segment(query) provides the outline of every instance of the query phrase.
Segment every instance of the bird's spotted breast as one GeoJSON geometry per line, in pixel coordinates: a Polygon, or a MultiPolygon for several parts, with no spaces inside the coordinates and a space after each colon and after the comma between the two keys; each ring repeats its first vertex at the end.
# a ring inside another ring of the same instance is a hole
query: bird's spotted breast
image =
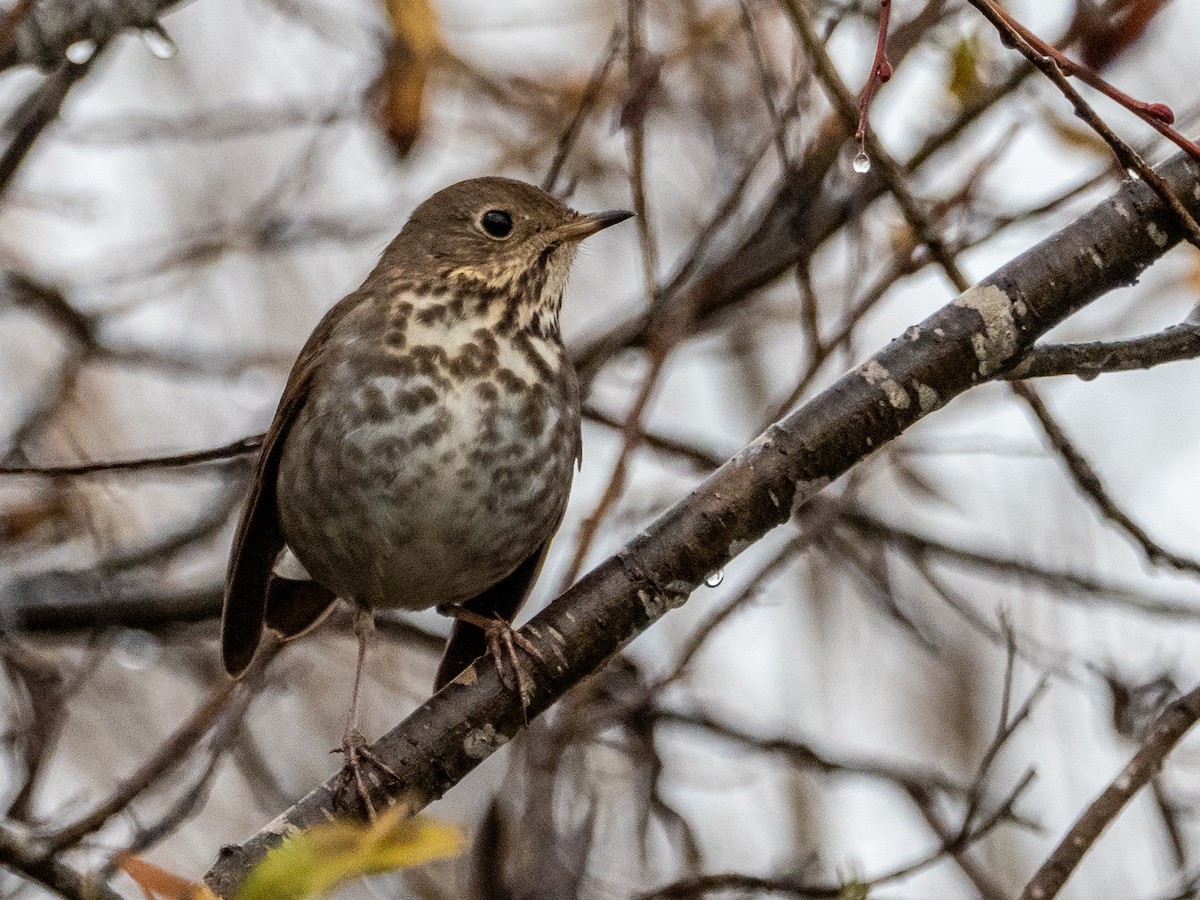
{"type": "Polygon", "coordinates": [[[578,395],[573,372],[559,343],[523,333],[506,338],[449,296],[415,304],[395,300],[378,326],[388,352],[354,337],[333,341],[313,393],[285,442],[278,480],[279,505],[285,538],[313,577],[345,596],[371,605],[416,608],[468,599],[505,576],[550,537],[563,513],[578,449],[578,395]]]}

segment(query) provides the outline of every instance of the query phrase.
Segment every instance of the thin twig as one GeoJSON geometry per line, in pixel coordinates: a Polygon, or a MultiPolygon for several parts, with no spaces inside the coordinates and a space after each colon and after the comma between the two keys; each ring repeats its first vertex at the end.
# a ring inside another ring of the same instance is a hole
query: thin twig
{"type": "Polygon", "coordinates": [[[126,460],[52,466],[0,466],[0,475],[54,477],[87,475],[116,472],[136,472],[187,467],[207,463],[227,460],[255,453],[262,447],[263,434],[246,437],[218,447],[172,455],[148,457],[126,460]]]}
{"type": "Polygon", "coordinates": [[[1138,750],[1121,772],[1085,810],[1023,890],[1020,900],[1053,900],[1100,835],[1123,810],[1130,800],[1161,768],[1170,752],[1200,718],[1200,686],[1171,703],[1157,720],[1138,750]]]}
{"type": "Polygon", "coordinates": [[[1106,81],[1090,68],[1072,60],[1052,45],[1044,41],[1018,21],[1004,9],[988,0],[983,0],[1007,26],[1011,33],[1015,33],[1045,59],[1052,60],[1063,75],[1076,77],[1128,110],[1153,127],[1182,149],[1200,161],[1200,147],[1172,128],[1175,117],[1171,109],[1164,104],[1140,101],[1106,81]]]}
{"type": "Polygon", "coordinates": [[[107,821],[124,809],[146,790],[178,765],[227,710],[232,696],[239,687],[245,692],[245,685],[252,685],[279,647],[278,642],[273,642],[256,657],[248,680],[236,681],[225,679],[128,778],[122,780],[112,794],[88,812],[45,838],[49,852],[56,852],[75,845],[83,838],[104,826],[107,821]]]}
{"type": "Polygon", "coordinates": [[[879,0],[879,10],[877,40],[873,58],[867,79],[859,97],[859,115],[854,137],[860,147],[860,152],[865,152],[865,138],[868,127],[868,117],[873,97],[880,86],[890,80],[892,73],[892,67],[887,57],[887,44],[888,30],[891,8],[891,0],[879,0]]]}
{"type": "Polygon", "coordinates": [[[1155,333],[1118,341],[1038,345],[1012,369],[1000,377],[1011,380],[1071,375],[1088,380],[1101,374],[1149,369],[1162,364],[1200,358],[1200,324],[1185,322],[1155,333]]]}
{"type": "Polygon", "coordinates": [[[15,872],[27,879],[35,882],[69,900],[124,900],[121,896],[102,882],[82,874],[59,859],[43,852],[34,840],[24,837],[11,825],[0,823],[0,866],[15,872]]]}
{"type": "MultiPolygon", "coordinates": [[[[907,187],[905,176],[900,166],[885,149],[874,133],[866,132],[863,137],[872,160],[872,165],[877,165],[889,191],[893,194],[906,219],[940,265],[958,291],[965,291],[971,284],[958,267],[952,254],[922,207],[923,205],[907,187]]],[[[812,63],[814,71],[823,84],[848,133],[858,126],[858,107],[828,54],[811,21],[797,0],[784,0],[784,5],[812,63]]]]}
{"type": "Polygon", "coordinates": [[[558,141],[553,159],[541,185],[542,189],[548,192],[553,192],[559,175],[577,139],[587,115],[595,105],[603,85],[606,80],[620,48],[622,35],[620,26],[615,26],[601,56],[599,63],[589,79],[573,115],[558,141]]]}
{"type": "Polygon", "coordinates": [[[1195,575],[1200,575],[1200,561],[1176,553],[1161,546],[1149,534],[1118,506],[1091,465],[1053,418],[1045,404],[1032,386],[1022,380],[1009,383],[1012,391],[1027,404],[1052,448],[1063,462],[1079,490],[1097,507],[1101,514],[1134,541],[1152,565],[1168,567],[1195,575]]]}
{"type": "MultiPolygon", "coordinates": [[[[967,0],[996,27],[1006,42],[1014,46],[1036,67],[1046,75],[1072,104],[1076,114],[1106,142],[1123,168],[1143,179],[1151,186],[1180,222],[1190,242],[1200,249],[1200,226],[1182,202],[1136,151],[1115,134],[1071,84],[1055,59],[1030,43],[1026,36],[1028,32],[1014,27],[1013,20],[991,0],[967,0]]],[[[1196,160],[1200,162],[1200,147],[1183,138],[1154,116],[1146,120],[1170,137],[1196,160]]]]}

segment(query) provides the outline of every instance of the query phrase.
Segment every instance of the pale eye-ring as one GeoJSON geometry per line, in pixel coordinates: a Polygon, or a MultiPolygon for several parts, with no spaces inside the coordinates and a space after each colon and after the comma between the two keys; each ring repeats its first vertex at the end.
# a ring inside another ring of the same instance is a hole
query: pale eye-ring
{"type": "Polygon", "coordinates": [[[504,239],[510,234],[513,228],[513,221],[511,216],[508,212],[498,209],[492,209],[483,213],[480,219],[480,227],[490,236],[497,239],[504,239]]]}

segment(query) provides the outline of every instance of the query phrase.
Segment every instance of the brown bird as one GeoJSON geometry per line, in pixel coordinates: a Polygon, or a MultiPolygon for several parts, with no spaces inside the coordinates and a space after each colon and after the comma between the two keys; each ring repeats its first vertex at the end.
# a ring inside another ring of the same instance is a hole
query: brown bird
{"type": "Polygon", "coordinates": [[[624,210],[581,215],[545,192],[519,181],[492,177],[460,181],[421,203],[360,288],[329,310],[299,354],[266,437],[253,484],[236,533],[227,578],[222,627],[222,654],[227,671],[238,677],[253,661],[265,625],[290,639],[317,625],[339,598],[353,606],[359,646],[351,709],[342,744],[346,763],[365,802],[359,758],[373,759],[357,727],[358,690],[375,608],[423,609],[434,607],[457,617],[436,680],[439,688],[485,652],[508,657],[524,703],[526,690],[510,624],[530,590],[563,514],[581,447],[577,380],[561,341],[558,316],[571,263],[579,241],[632,215],[624,210]]]}

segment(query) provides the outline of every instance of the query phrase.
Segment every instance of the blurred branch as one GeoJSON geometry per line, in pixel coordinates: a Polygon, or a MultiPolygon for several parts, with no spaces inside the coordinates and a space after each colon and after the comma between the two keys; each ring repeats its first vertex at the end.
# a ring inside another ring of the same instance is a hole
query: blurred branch
{"type": "MultiPolygon", "coordinates": [[[[645,48],[643,0],[626,0],[626,48],[627,94],[619,122],[626,135],[629,177],[639,244],[645,298],[653,310],[657,297],[658,248],[647,198],[645,163],[645,122],[661,72],[662,61],[645,48]]],[[[646,410],[661,380],[668,358],[685,330],[681,328],[664,334],[654,345],[650,363],[628,412],[621,433],[621,447],[602,495],[580,526],[574,551],[559,584],[559,593],[574,582],[581,570],[599,529],[625,491],[629,466],[641,438],[646,410]]]]}
{"type": "Polygon", "coordinates": [[[663,888],[641,895],[640,900],[689,900],[714,891],[751,891],[803,898],[824,898],[828,900],[867,895],[869,889],[906,878],[939,862],[945,857],[955,857],[994,830],[1000,823],[1013,818],[1013,807],[1032,781],[1028,773],[1013,789],[994,813],[975,827],[961,831],[929,853],[910,863],[869,879],[852,878],[838,883],[816,884],[797,877],[764,878],[732,873],[702,876],[680,880],[663,888]]]}
{"type": "Polygon", "coordinates": [[[90,573],[58,573],[37,579],[3,595],[4,627],[16,630],[59,633],[110,626],[148,629],[165,625],[207,619],[219,616],[222,606],[223,584],[213,583],[174,589],[152,581],[134,588],[123,583],[124,579],[109,578],[99,581],[90,573]]]}
{"type": "MultiPolygon", "coordinates": [[[[706,577],[793,513],[833,480],[925,416],[978,383],[989,380],[1019,359],[1042,334],[1098,297],[1127,282],[1180,239],[1180,224],[1146,183],[1130,181],[1106,201],[982,281],[768,430],[612,557],[593,570],[521,630],[555,664],[531,670],[532,700],[527,710],[505,686],[491,661],[478,661],[372,747],[402,778],[401,784],[371,782],[370,791],[376,807],[399,801],[416,810],[441,795],[577,682],[600,667],[620,648],[685,599],[706,577]],[[1158,228],[1168,235],[1166,243],[1151,236],[1158,228]]],[[[242,847],[225,851],[205,879],[216,892],[227,897],[246,872],[289,829],[306,827],[340,811],[335,780],[318,787],[242,847]]],[[[1198,166],[1182,156],[1161,166],[1163,178],[1191,198],[1198,166]]]]}
{"type": "MultiPolygon", "coordinates": [[[[256,657],[248,680],[235,681],[221,677],[215,689],[131,775],[120,781],[112,793],[88,812],[49,834],[44,839],[48,852],[54,853],[75,845],[86,836],[102,828],[107,821],[127,807],[142,793],[180,764],[223,715],[230,715],[230,702],[236,690],[249,696],[257,688],[262,672],[280,648],[279,642],[272,640],[261,655],[261,661],[256,657]]],[[[238,717],[244,710],[244,701],[231,715],[238,717]]]]}
{"type": "Polygon", "coordinates": [[[139,472],[188,467],[207,463],[224,461],[252,454],[261,448],[263,435],[259,434],[243,438],[218,447],[172,455],[147,457],[125,460],[53,466],[0,466],[0,475],[54,477],[90,475],[118,472],[139,472]]]}
{"type": "Polygon", "coordinates": [[[809,742],[788,738],[777,738],[754,735],[702,713],[684,713],[655,709],[652,714],[656,724],[697,730],[754,751],[782,757],[792,766],[834,776],[851,776],[886,782],[901,788],[940,793],[958,800],[966,799],[970,789],[965,783],[958,783],[941,772],[920,766],[853,758],[846,754],[833,754],[816,748],[809,742]]]}
{"type": "Polygon", "coordinates": [[[1021,381],[1013,381],[1011,388],[1029,407],[1050,445],[1066,466],[1071,477],[1078,488],[1098,509],[1102,515],[1132,539],[1142,551],[1148,562],[1154,565],[1164,565],[1192,575],[1200,575],[1200,562],[1180,555],[1163,548],[1152,538],[1118,506],[1091,465],[1053,418],[1033,386],[1021,381]]]}
{"type": "Polygon", "coordinates": [[[19,64],[34,64],[48,71],[47,77],[15,111],[3,131],[14,133],[11,141],[0,156],[0,197],[4,194],[35,142],[58,116],[68,93],[90,70],[92,65],[111,39],[124,28],[131,27],[161,31],[156,18],[179,0],[40,0],[35,3],[18,2],[9,10],[0,26],[0,72],[19,64]]]}
{"type": "Polygon", "coordinates": [[[34,840],[21,834],[15,826],[0,821],[0,865],[70,900],[123,900],[121,896],[101,882],[80,873],[60,860],[43,852],[34,840]]]}
{"type": "MultiPolygon", "coordinates": [[[[976,778],[966,789],[934,773],[872,763],[837,761],[817,753],[809,745],[789,740],[765,739],[749,735],[702,716],[657,713],[663,722],[689,724],[758,751],[783,755],[794,766],[813,769],[828,775],[854,775],[880,779],[896,784],[913,798],[941,839],[939,848],[914,862],[868,880],[858,879],[838,885],[817,885],[795,877],[749,880],[744,883],[770,892],[799,897],[845,898],[850,884],[863,889],[902,879],[948,856],[956,860],[965,873],[978,885],[988,883],[965,856],[967,849],[1005,822],[1029,827],[1030,823],[1015,812],[1015,803],[1032,781],[1033,771],[1027,771],[987,817],[978,817],[989,773],[997,754],[1028,716],[1045,683],[1040,683],[1014,715],[1009,712],[1015,651],[1010,641],[1001,713],[997,731],[978,768],[976,778]],[[936,792],[965,801],[962,825],[952,830],[937,817],[932,805],[936,792]]],[[[685,879],[644,895],[643,899],[699,896],[707,892],[739,886],[747,876],[729,874],[685,879]]],[[[1004,894],[992,888],[983,891],[985,896],[1000,898],[1004,894]]]]}
{"type": "MultiPolygon", "coordinates": [[[[801,160],[783,176],[773,195],[763,204],[755,225],[722,254],[715,254],[693,275],[695,263],[690,254],[655,307],[677,306],[690,310],[693,329],[712,322],[718,313],[737,303],[811,255],[834,234],[860,219],[863,211],[888,188],[877,169],[867,175],[826,183],[850,132],[836,112],[816,129],[817,134],[801,160]]],[[[661,325],[661,316],[645,312],[612,326],[573,349],[571,357],[584,385],[621,349],[646,346],[661,325]]],[[[908,161],[909,168],[916,170],[1023,83],[1033,69],[1022,64],[994,87],[973,98],[950,123],[926,139],[908,161]]],[[[931,3],[912,20],[894,28],[887,48],[894,68],[898,67],[940,15],[940,4],[931,3]]]]}
{"type": "Polygon", "coordinates": [[[575,111],[557,143],[554,156],[541,185],[543,190],[554,193],[560,172],[578,137],[584,120],[596,104],[602,87],[620,50],[622,39],[621,27],[616,25],[601,55],[600,61],[586,85],[575,111]]]}
{"type": "Polygon", "coordinates": [[[11,40],[0,48],[0,71],[16,65],[33,64],[45,69],[57,68],[70,45],[82,41],[88,41],[100,48],[125,28],[152,28],[157,25],[158,17],[177,5],[181,0],[37,0],[13,27],[11,40]]]}
{"type": "Polygon", "coordinates": [[[59,328],[78,344],[89,347],[95,343],[96,324],[93,319],[75,309],[62,292],[51,286],[40,283],[18,271],[9,269],[0,273],[0,298],[18,306],[33,310],[43,316],[51,323],[59,328]]]}
{"type": "Polygon", "coordinates": [[[1045,568],[1033,562],[950,544],[894,526],[855,508],[846,508],[838,512],[839,522],[901,549],[915,560],[940,559],[964,568],[982,571],[1021,582],[1032,581],[1064,597],[1085,597],[1150,615],[1192,620],[1200,619],[1200,604],[1168,600],[1145,595],[1130,589],[1066,571],[1045,568]]]}
{"type": "Polygon", "coordinates": [[[1200,686],[1171,703],[1151,728],[1138,750],[1121,772],[1089,806],[1070,829],[1050,856],[1028,883],[1021,895],[1021,900],[1051,900],[1056,896],[1102,832],[1123,810],[1131,798],[1160,770],[1171,751],[1200,718],[1200,686]]]}
{"type": "Polygon", "coordinates": [[[809,546],[813,538],[809,530],[800,536],[789,541],[761,566],[738,593],[710,615],[689,637],[670,671],[660,677],[649,686],[649,692],[659,692],[682,678],[690,664],[715,632],[736,613],[760,595],[761,590],[775,578],[809,546]]]}
{"type": "Polygon", "coordinates": [[[7,816],[11,819],[24,822],[29,820],[32,802],[40,777],[46,766],[63,727],[67,701],[79,679],[72,686],[61,670],[41,654],[5,635],[0,635],[0,659],[11,683],[20,691],[13,699],[19,725],[5,738],[18,747],[24,772],[18,789],[8,805],[7,816]]]}
{"type": "Polygon", "coordinates": [[[5,124],[0,133],[12,133],[12,138],[0,155],[0,198],[6,193],[21,165],[37,140],[56,119],[71,88],[88,73],[95,55],[81,64],[64,60],[34,91],[32,95],[20,104],[5,124]]]}
{"type": "Polygon", "coordinates": [[[17,0],[8,9],[0,20],[0,59],[14,50],[16,32],[18,26],[30,12],[36,0],[17,0]]]}

